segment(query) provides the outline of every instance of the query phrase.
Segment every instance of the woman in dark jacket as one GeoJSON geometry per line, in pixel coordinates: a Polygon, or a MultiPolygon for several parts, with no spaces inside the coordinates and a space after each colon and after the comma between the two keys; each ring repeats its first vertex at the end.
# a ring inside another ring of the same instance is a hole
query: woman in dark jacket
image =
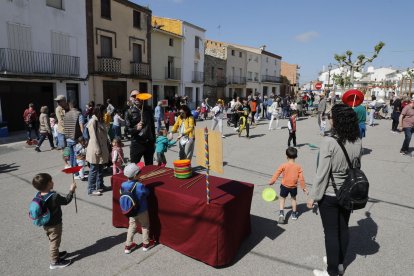
{"type": "Polygon", "coordinates": [[[328,117],[332,126],[333,137],[325,137],[320,147],[317,171],[308,202],[308,208],[313,208],[314,202],[318,202],[323,227],[325,235],[326,260],[327,264],[327,271],[313,270],[315,276],[336,275],[342,274],[344,270],[343,263],[346,255],[349,239],[349,235],[348,224],[350,216],[350,211],[345,209],[339,205],[333,185],[333,182],[339,190],[348,174],[348,164],[344,153],[339,145],[338,141],[343,144],[348,154],[351,161],[355,167],[359,167],[361,155],[362,145],[359,136],[359,131],[358,120],[356,114],[352,108],[343,104],[337,104],[332,107],[332,118],[328,117]]]}

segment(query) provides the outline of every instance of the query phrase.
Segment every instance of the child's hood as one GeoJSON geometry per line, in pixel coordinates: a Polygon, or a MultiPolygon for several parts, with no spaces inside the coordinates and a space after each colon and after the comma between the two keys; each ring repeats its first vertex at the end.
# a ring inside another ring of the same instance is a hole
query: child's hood
{"type": "Polygon", "coordinates": [[[164,142],[168,142],[168,138],[165,136],[158,136],[156,140],[157,144],[159,141],[159,143],[164,142]]]}

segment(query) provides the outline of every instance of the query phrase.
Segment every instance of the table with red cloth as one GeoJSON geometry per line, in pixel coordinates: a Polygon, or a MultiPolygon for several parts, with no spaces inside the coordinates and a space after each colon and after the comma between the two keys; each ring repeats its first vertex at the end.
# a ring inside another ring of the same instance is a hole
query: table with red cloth
{"type": "MultiPolygon", "coordinates": [[[[216,267],[229,264],[235,256],[243,240],[249,235],[251,230],[250,221],[250,211],[254,185],[233,180],[213,176],[209,176],[211,202],[207,205],[206,194],[205,176],[199,178],[197,182],[187,189],[187,185],[181,186],[198,176],[197,172],[189,179],[178,179],[173,176],[172,169],[169,171],[158,177],[141,181],[144,185],[150,189],[151,193],[148,199],[151,238],[181,253],[216,267]]],[[[120,190],[121,184],[127,179],[122,175],[115,175],[111,178],[113,193],[113,205],[112,220],[115,227],[128,227],[128,218],[122,214],[119,205],[120,190]]],[[[142,175],[160,168],[156,166],[145,166],[140,173],[142,175]]]]}

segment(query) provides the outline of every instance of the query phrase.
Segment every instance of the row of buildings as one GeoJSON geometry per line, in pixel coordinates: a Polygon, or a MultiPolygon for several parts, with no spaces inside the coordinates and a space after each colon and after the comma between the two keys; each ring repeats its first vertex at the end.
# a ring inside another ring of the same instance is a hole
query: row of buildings
{"type": "MultiPolygon", "coordinates": [[[[389,97],[390,93],[394,92],[398,95],[412,95],[414,91],[413,87],[414,73],[414,68],[402,69],[398,69],[390,67],[382,67],[376,68],[373,66],[369,66],[358,72],[354,72],[354,78],[353,87],[362,91],[364,91],[367,98],[371,96],[389,97]]],[[[321,90],[333,90],[339,96],[351,88],[348,87],[342,87],[335,82],[335,75],[344,75],[346,69],[341,67],[332,68],[331,66],[328,66],[328,70],[324,67],[320,73],[318,79],[310,82],[303,85],[302,90],[315,90],[316,83],[321,83],[321,90]]],[[[349,76],[349,71],[347,75],[349,76]]]]}
{"type": "Polygon", "coordinates": [[[7,121],[10,130],[24,129],[21,114],[29,102],[34,102],[36,106],[47,105],[53,109],[55,96],[63,94],[70,100],[76,101],[82,107],[91,100],[101,104],[109,97],[115,106],[124,107],[130,90],[135,89],[153,94],[151,105],[162,99],[172,99],[175,95],[188,96],[190,107],[196,107],[205,97],[230,99],[233,95],[246,96],[252,93],[275,94],[285,93],[298,84],[299,66],[281,62],[282,56],[266,51],[265,46],[255,48],[205,39],[205,29],[185,21],[155,16],[149,9],[126,0],[49,0],[40,1],[20,0],[9,0],[0,2],[0,121],[7,121]]]}

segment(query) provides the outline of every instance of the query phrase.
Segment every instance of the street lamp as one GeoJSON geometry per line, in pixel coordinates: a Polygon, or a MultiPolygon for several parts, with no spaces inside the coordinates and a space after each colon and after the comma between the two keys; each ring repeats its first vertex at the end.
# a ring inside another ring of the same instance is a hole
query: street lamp
{"type": "Polygon", "coordinates": [[[328,67],[328,88],[330,88],[330,73],[332,68],[332,64],[329,64],[328,67]]]}

